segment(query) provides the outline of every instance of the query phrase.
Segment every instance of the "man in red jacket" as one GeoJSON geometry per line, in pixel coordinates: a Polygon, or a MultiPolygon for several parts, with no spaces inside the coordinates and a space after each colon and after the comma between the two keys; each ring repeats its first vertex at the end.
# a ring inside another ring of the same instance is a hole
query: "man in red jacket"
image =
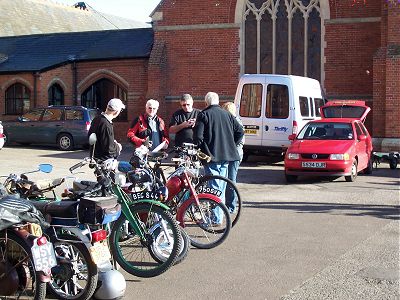
{"type": "Polygon", "coordinates": [[[156,115],[159,107],[159,102],[153,99],[149,99],[146,104],[146,113],[140,115],[134,119],[127,133],[127,136],[130,141],[134,143],[136,147],[140,146],[145,142],[148,136],[152,144],[150,150],[152,150],[158,146],[165,141],[164,150],[168,147],[169,142],[169,138],[168,131],[162,118],[156,115]]]}

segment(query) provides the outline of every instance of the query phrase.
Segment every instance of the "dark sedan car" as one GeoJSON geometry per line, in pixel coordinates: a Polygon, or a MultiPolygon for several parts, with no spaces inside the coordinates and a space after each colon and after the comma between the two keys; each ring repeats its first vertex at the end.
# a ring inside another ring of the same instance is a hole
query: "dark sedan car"
{"type": "Polygon", "coordinates": [[[80,106],[51,106],[42,108],[35,108],[21,116],[15,121],[7,121],[3,122],[4,132],[7,138],[7,143],[14,142],[26,145],[31,144],[56,144],[62,150],[73,150],[75,147],[87,145],[88,141],[87,135],[91,122],[101,111],[97,109],[91,109],[80,106]]]}

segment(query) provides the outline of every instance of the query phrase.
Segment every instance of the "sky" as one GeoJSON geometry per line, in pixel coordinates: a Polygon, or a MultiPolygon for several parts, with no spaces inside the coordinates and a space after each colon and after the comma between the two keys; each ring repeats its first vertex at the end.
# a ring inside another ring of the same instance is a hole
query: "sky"
{"type": "Polygon", "coordinates": [[[148,17],[158,4],[159,4],[160,0],[90,0],[86,1],[74,0],[51,0],[54,2],[61,3],[67,5],[73,6],[76,2],[84,2],[90,7],[97,11],[138,21],[146,22],[150,22],[152,20],[148,17]]]}

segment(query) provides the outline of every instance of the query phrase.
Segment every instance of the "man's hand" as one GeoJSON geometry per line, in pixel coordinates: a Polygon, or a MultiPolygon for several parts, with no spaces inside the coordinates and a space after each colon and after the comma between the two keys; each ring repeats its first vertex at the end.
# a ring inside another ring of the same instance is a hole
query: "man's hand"
{"type": "Polygon", "coordinates": [[[117,154],[120,155],[122,150],[122,145],[116,141],[114,140],[115,143],[117,147],[117,154]]]}

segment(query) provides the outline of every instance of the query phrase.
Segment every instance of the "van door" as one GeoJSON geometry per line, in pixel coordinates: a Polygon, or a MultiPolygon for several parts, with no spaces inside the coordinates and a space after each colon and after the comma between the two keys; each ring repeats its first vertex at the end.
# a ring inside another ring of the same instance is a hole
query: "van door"
{"type": "Polygon", "coordinates": [[[263,113],[262,140],[262,146],[269,147],[277,147],[281,148],[289,145],[288,135],[290,135],[292,130],[293,108],[290,107],[290,97],[292,97],[289,93],[289,85],[280,83],[268,83],[266,90],[266,95],[265,108],[263,113]]]}
{"type": "Polygon", "coordinates": [[[240,101],[239,115],[242,121],[244,127],[245,133],[245,144],[250,148],[253,146],[261,146],[262,136],[262,117],[261,113],[263,108],[263,84],[255,80],[254,84],[251,82],[243,84],[241,92],[240,101]]]}

